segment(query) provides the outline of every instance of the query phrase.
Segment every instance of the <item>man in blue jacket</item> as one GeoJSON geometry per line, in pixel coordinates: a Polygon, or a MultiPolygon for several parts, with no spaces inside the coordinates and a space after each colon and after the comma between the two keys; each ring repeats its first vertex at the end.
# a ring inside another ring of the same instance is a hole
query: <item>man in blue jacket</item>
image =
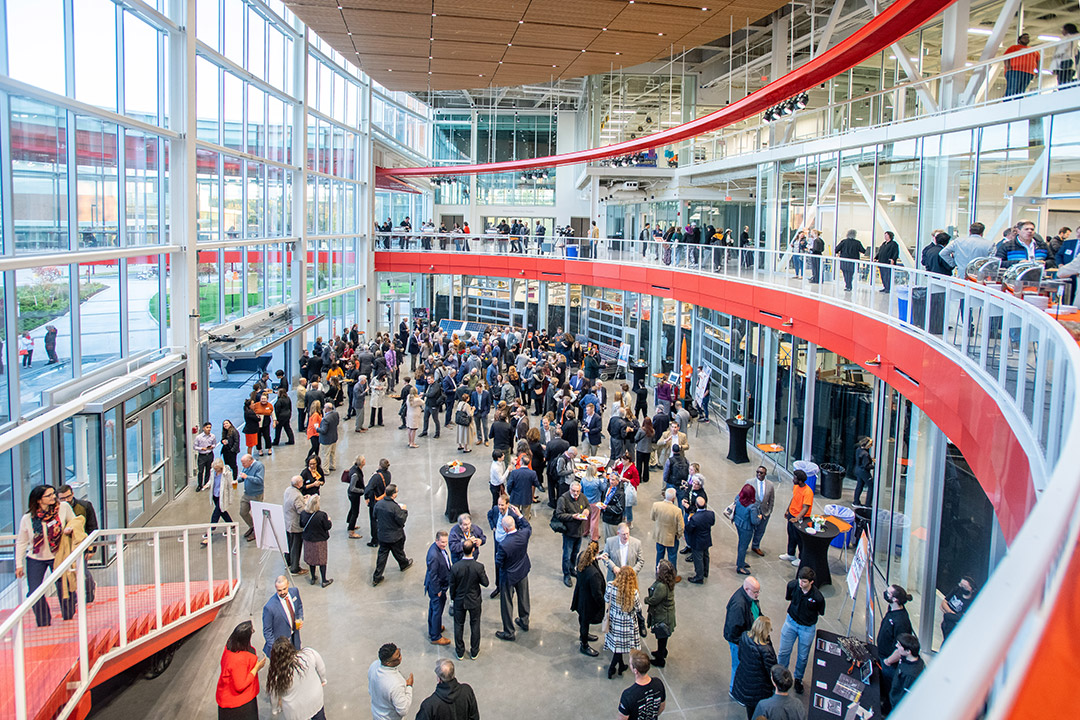
{"type": "Polygon", "coordinates": [[[301,647],[300,630],[303,624],[303,606],[298,590],[290,585],[288,578],[282,574],[275,582],[276,594],[270,597],[262,610],[262,620],[263,636],[265,641],[264,654],[268,656],[275,640],[279,637],[288,637],[298,651],[301,647]]]}
{"type": "Polygon", "coordinates": [[[250,503],[263,501],[264,491],[264,467],[262,463],[256,460],[249,454],[245,454],[240,461],[241,467],[238,480],[242,480],[244,484],[244,490],[241,500],[240,513],[248,528],[244,536],[248,542],[255,541],[255,534],[250,503]]]}
{"type": "Polygon", "coordinates": [[[527,451],[529,445],[525,444],[524,448],[526,452],[519,454],[517,463],[518,467],[511,471],[506,480],[506,488],[509,495],[511,504],[515,506],[521,514],[527,518],[531,516],[531,508],[533,501],[533,488],[541,486],[537,473],[528,466],[529,458],[527,451]]]}
{"type": "Polygon", "coordinates": [[[500,602],[503,630],[496,632],[496,637],[503,640],[512,641],[516,640],[514,624],[528,633],[530,608],[528,578],[531,566],[528,554],[528,545],[531,534],[531,527],[528,521],[512,504],[510,507],[513,517],[506,517],[501,521],[507,536],[497,545],[496,562],[500,566],[499,575],[500,602]],[[512,620],[513,610],[513,600],[516,593],[518,600],[518,617],[512,620]]]}
{"type": "Polygon", "coordinates": [[[447,593],[450,581],[451,561],[448,549],[448,532],[440,530],[436,534],[435,541],[429,548],[426,558],[426,571],[424,588],[429,598],[428,621],[429,641],[435,645],[450,645],[450,639],[442,637],[443,628],[442,618],[446,603],[447,593]]]}

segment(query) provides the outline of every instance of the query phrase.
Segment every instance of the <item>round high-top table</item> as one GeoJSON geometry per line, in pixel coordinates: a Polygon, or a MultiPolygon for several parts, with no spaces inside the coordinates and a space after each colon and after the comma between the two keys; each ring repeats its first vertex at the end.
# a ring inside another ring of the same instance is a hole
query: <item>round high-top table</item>
{"type": "Polygon", "coordinates": [[[795,525],[799,532],[801,549],[799,570],[805,567],[813,568],[815,575],[815,586],[822,587],[831,584],[831,577],[828,554],[831,542],[839,533],[838,527],[830,522],[825,522],[823,530],[817,533],[807,533],[808,524],[805,519],[795,525]]]}
{"type": "Polygon", "coordinates": [[[730,462],[737,464],[749,463],[749,459],[746,449],[746,442],[748,431],[751,425],[748,421],[732,418],[728,418],[726,422],[729,429],[729,447],[727,458],[730,462]]]}
{"type": "Polygon", "coordinates": [[[475,473],[475,467],[468,463],[463,463],[459,472],[447,465],[440,466],[440,473],[444,479],[447,489],[447,501],[445,515],[450,522],[456,523],[459,516],[463,513],[470,513],[468,501],[468,488],[469,482],[475,473]]]}

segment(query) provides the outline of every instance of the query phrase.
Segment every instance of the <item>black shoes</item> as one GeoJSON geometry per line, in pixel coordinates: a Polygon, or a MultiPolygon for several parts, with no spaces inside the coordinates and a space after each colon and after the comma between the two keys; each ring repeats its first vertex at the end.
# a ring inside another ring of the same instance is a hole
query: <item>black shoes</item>
{"type": "Polygon", "coordinates": [[[797,694],[803,694],[804,690],[803,682],[799,679],[794,679],[794,687],[797,694]]]}
{"type": "Polygon", "coordinates": [[[527,632],[529,631],[529,627],[527,623],[523,622],[521,618],[515,618],[515,623],[522,631],[527,632]]]}
{"type": "Polygon", "coordinates": [[[505,641],[516,641],[515,635],[502,631],[498,631],[494,634],[497,638],[505,641]]]}
{"type": "Polygon", "coordinates": [[[568,576],[564,576],[563,582],[566,587],[570,588],[574,585],[573,584],[570,577],[568,576]]]}
{"type": "Polygon", "coordinates": [[[683,555],[688,555],[693,551],[689,548],[687,547],[683,549],[678,552],[683,555]]]}
{"type": "Polygon", "coordinates": [[[413,559],[408,559],[407,563],[402,567],[400,567],[400,571],[403,572],[409,569],[414,563],[413,559]]]}
{"type": "Polygon", "coordinates": [[[491,592],[489,596],[490,599],[494,599],[500,596],[500,590],[501,589],[497,588],[491,592]]]}
{"type": "Polygon", "coordinates": [[[703,584],[704,581],[703,578],[692,578],[694,577],[686,579],[688,582],[694,584],[703,584]]]}
{"type": "Polygon", "coordinates": [[[600,654],[598,651],[592,648],[587,644],[581,643],[579,649],[580,653],[592,657],[596,657],[600,654]]]}
{"type": "Polygon", "coordinates": [[[425,431],[418,435],[420,436],[417,437],[424,437],[428,436],[428,433],[425,431]]]}
{"type": "Polygon", "coordinates": [[[325,588],[332,584],[335,581],[332,579],[327,579],[322,582],[321,585],[322,588],[325,588]]]}
{"type": "Polygon", "coordinates": [[[371,547],[373,548],[378,547],[378,542],[372,541],[367,543],[366,542],[366,546],[371,547]]]}
{"type": "Polygon", "coordinates": [[[589,642],[594,642],[598,640],[597,636],[590,633],[590,634],[586,635],[589,642]]]}
{"type": "Polygon", "coordinates": [[[314,573],[313,572],[309,578],[309,584],[311,585],[315,585],[317,581],[314,573]]]}
{"type": "Polygon", "coordinates": [[[373,587],[377,587],[384,579],[383,577],[375,577],[372,581],[372,585],[373,587]]]}
{"type": "Polygon", "coordinates": [[[657,659],[654,654],[650,659],[651,664],[655,667],[663,668],[666,664],[666,659],[657,659]]]}

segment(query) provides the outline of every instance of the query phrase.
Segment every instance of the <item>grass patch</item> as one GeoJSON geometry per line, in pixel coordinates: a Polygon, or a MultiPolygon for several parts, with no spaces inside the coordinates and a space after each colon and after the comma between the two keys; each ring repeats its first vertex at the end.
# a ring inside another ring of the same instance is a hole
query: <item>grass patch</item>
{"type": "MultiPolygon", "coordinates": [[[[214,325],[220,322],[218,312],[218,288],[211,286],[199,286],[199,312],[201,325],[214,325]]],[[[242,312],[242,293],[226,293],[225,298],[225,312],[226,316],[242,312]]],[[[160,297],[156,292],[149,300],[149,311],[153,318],[160,323],[160,297]]],[[[260,300],[259,293],[248,293],[248,307],[256,305],[260,300]]],[[[171,309],[168,296],[166,302],[166,323],[171,322],[171,309]]]]}
{"type": "MultiPolygon", "coordinates": [[[[47,324],[56,318],[72,310],[70,302],[69,287],[66,282],[46,282],[16,288],[18,311],[18,334],[22,334],[47,324]]],[[[107,288],[105,284],[94,282],[78,284],[80,304],[107,288]]]]}

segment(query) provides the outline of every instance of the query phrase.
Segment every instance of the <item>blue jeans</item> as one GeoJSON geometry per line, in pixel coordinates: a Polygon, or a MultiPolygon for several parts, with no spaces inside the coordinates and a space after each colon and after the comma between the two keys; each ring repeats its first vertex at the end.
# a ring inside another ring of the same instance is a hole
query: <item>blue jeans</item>
{"type": "Polygon", "coordinates": [[[798,652],[794,674],[794,678],[801,681],[804,675],[812,643],[816,633],[816,626],[805,626],[797,623],[787,614],[781,633],[781,642],[778,657],[778,664],[788,667],[793,646],[798,640],[798,652]]]}
{"type": "Polygon", "coordinates": [[[656,559],[656,566],[664,558],[665,550],[667,554],[667,558],[672,565],[677,568],[677,559],[679,543],[679,540],[676,538],[673,546],[669,547],[664,546],[658,543],[656,545],[657,556],[656,559]]]}
{"type": "Polygon", "coordinates": [[[753,527],[747,528],[737,527],[738,540],[737,551],[737,569],[747,567],[746,558],[746,553],[754,534],[753,527]]]}
{"type": "Polygon", "coordinates": [[[731,669],[729,687],[729,693],[731,693],[733,689],[734,678],[739,665],[738,652],[738,644],[736,643],[729,642],[729,645],[731,657],[731,669]]]}
{"type": "Polygon", "coordinates": [[[446,594],[445,592],[440,595],[433,596],[429,596],[428,625],[429,635],[429,639],[433,641],[439,639],[442,635],[442,617],[446,602],[446,594]]]}
{"type": "Polygon", "coordinates": [[[564,533],[562,544],[562,571],[564,579],[576,575],[576,564],[582,541],[582,537],[572,537],[564,533]]]}

